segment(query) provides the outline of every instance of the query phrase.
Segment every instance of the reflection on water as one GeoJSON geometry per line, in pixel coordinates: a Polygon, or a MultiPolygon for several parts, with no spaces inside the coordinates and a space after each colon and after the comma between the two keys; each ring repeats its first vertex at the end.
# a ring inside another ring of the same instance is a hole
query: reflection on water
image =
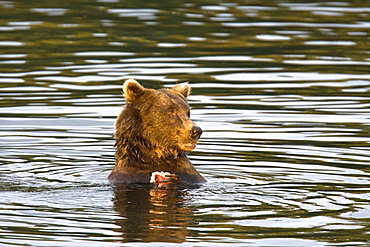
{"type": "Polygon", "coordinates": [[[369,93],[370,89],[369,4],[363,1],[312,2],[274,1],[186,1],[157,2],[106,0],[68,1],[0,1],[0,195],[0,245],[65,246],[118,246],[132,242],[155,246],[176,243],[204,246],[363,246],[369,244],[370,206],[369,93]],[[106,179],[114,164],[113,123],[124,102],[120,92],[122,80],[132,77],[153,88],[168,87],[182,81],[190,81],[194,93],[188,98],[192,108],[192,119],[205,131],[197,147],[189,157],[208,182],[199,189],[180,191],[163,191],[140,187],[113,188],[106,179]]]}
{"type": "Polygon", "coordinates": [[[165,242],[180,243],[185,241],[190,232],[187,228],[194,224],[195,219],[192,215],[192,211],[186,204],[185,193],[187,192],[174,190],[150,189],[146,187],[133,186],[124,188],[114,188],[113,208],[122,217],[114,221],[119,227],[116,231],[122,234],[122,242],[165,242]]]}

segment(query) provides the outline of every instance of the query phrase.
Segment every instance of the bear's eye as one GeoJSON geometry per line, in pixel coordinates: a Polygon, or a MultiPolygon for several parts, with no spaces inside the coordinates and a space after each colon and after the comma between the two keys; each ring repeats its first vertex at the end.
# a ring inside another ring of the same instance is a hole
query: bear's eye
{"type": "Polygon", "coordinates": [[[173,108],[169,108],[167,111],[168,114],[170,115],[174,115],[175,111],[175,109],[173,108]]]}

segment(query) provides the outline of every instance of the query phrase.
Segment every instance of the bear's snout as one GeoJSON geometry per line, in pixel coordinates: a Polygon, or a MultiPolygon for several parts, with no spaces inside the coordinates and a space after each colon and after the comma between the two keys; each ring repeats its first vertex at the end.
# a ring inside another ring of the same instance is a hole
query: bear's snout
{"type": "Polygon", "coordinates": [[[202,133],[203,132],[201,128],[197,126],[193,126],[190,132],[190,137],[194,139],[199,139],[202,133]]]}

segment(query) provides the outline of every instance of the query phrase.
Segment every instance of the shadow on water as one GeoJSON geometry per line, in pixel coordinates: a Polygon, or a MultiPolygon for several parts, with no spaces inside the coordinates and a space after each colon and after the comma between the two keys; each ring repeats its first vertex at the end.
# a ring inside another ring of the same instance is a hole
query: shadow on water
{"type": "Polygon", "coordinates": [[[187,190],[165,189],[154,189],[144,185],[126,186],[118,186],[114,187],[113,209],[118,213],[121,218],[114,220],[118,227],[115,231],[120,233],[122,238],[122,242],[163,242],[180,243],[185,241],[190,234],[188,227],[193,226],[197,223],[193,215],[192,209],[187,206],[187,190]]]}

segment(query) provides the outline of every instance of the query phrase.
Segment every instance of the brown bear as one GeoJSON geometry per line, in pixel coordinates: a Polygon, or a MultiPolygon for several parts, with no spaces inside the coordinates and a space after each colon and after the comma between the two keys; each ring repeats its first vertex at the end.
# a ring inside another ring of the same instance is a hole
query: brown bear
{"type": "Polygon", "coordinates": [[[198,140],[202,133],[202,129],[193,123],[190,119],[190,108],[186,98],[190,93],[191,89],[188,83],[182,83],[167,89],[165,88],[157,90],[144,88],[135,79],[127,79],[123,86],[123,92],[126,99],[126,105],[117,118],[115,125],[116,129],[115,135],[116,159],[116,165],[108,177],[112,182],[129,184],[136,183],[149,183],[153,172],[168,172],[175,175],[179,180],[187,184],[198,184],[206,181],[197,171],[187,157],[186,152],[193,150],[196,146],[198,140]]]}

